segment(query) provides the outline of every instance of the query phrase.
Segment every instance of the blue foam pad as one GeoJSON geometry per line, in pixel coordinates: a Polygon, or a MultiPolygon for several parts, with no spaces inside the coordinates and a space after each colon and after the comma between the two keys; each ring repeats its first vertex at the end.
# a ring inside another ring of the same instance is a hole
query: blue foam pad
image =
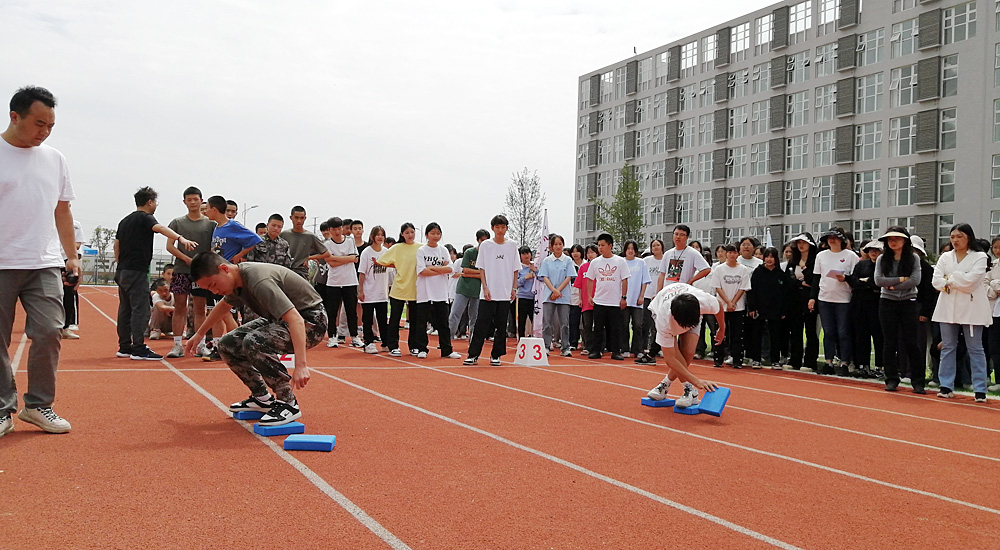
{"type": "Polygon", "coordinates": [[[232,413],[233,418],[241,420],[258,420],[262,417],[264,413],[259,411],[239,411],[232,413]]]}
{"type": "Polygon", "coordinates": [[[671,407],[675,405],[675,400],[671,399],[666,399],[658,401],[647,397],[641,398],[641,404],[645,406],[654,407],[671,407]]]}
{"type": "Polygon", "coordinates": [[[683,408],[679,407],[675,405],[673,411],[676,413],[688,415],[695,415],[700,414],[701,410],[700,411],[699,405],[694,405],[689,407],[683,408]]]}
{"type": "Polygon", "coordinates": [[[267,436],[271,436],[295,434],[300,434],[304,433],[305,425],[299,422],[291,422],[286,424],[275,426],[261,425],[263,424],[258,423],[254,425],[254,432],[260,435],[267,436]]]}
{"type": "Polygon", "coordinates": [[[313,435],[290,435],[284,441],[284,450],[298,450],[321,451],[328,452],[332,451],[336,443],[336,435],[313,435]]]}
{"type": "Polygon", "coordinates": [[[719,387],[713,392],[706,392],[703,396],[699,408],[701,412],[714,416],[719,417],[727,402],[731,392],[729,388],[719,387]]]}

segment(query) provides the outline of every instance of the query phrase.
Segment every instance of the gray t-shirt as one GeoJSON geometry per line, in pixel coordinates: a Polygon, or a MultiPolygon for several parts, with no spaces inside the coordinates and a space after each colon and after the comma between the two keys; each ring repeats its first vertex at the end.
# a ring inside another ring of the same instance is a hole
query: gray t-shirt
{"type": "Polygon", "coordinates": [[[326,249],[321,240],[314,234],[310,232],[297,233],[292,230],[286,230],[279,235],[289,243],[289,255],[292,259],[293,265],[292,269],[296,272],[305,277],[308,273],[308,266],[302,264],[309,256],[326,252],[326,249]]]}
{"type": "Polygon", "coordinates": [[[278,265],[246,262],[238,265],[239,271],[243,281],[243,286],[234,290],[234,294],[225,295],[226,302],[233,305],[245,305],[260,316],[273,320],[278,320],[291,309],[302,311],[322,306],[322,300],[314,288],[303,278],[289,269],[278,265]]]}
{"type": "MultiPolygon", "coordinates": [[[[172,220],[167,226],[185,238],[197,243],[197,247],[192,250],[187,250],[182,246],[177,246],[178,250],[189,257],[193,257],[200,252],[211,251],[212,237],[217,224],[206,216],[195,222],[185,215],[172,220]]],[[[174,273],[190,274],[190,266],[181,260],[175,263],[174,273]]]]}

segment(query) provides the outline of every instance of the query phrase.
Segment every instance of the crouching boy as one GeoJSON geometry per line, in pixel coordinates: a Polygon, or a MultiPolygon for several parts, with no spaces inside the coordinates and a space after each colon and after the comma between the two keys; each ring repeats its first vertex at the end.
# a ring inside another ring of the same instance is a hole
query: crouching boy
{"type": "Polygon", "coordinates": [[[320,296],[310,284],[290,269],[279,265],[248,262],[235,265],[213,252],[204,252],[195,256],[191,263],[191,278],[202,288],[224,297],[198,329],[194,337],[188,340],[185,351],[191,354],[209,329],[218,323],[235,305],[245,305],[260,316],[228,333],[220,339],[218,347],[222,359],[250,390],[250,397],[229,407],[231,412],[256,411],[265,412],[259,423],[266,425],[282,425],[298,419],[302,416],[292,389],[304,388],[310,377],[307,361],[307,349],[313,347],[325,338],[328,321],[320,296]],[[291,376],[280,361],[280,355],[294,352],[295,362],[291,376]]]}
{"type": "Polygon", "coordinates": [[[718,322],[718,330],[716,334],[716,343],[721,342],[725,335],[725,309],[721,299],[684,283],[672,283],[663,287],[652,300],[649,307],[656,329],[656,342],[661,346],[665,361],[670,371],[660,384],[648,392],[648,398],[659,401],[666,398],[672,380],[680,378],[684,385],[684,392],[681,398],[677,399],[675,405],[684,408],[701,403],[698,390],[713,391],[717,388],[714,383],[700,379],[688,370],[694,355],[700,335],[700,323],[702,315],[714,314],[718,322]]]}

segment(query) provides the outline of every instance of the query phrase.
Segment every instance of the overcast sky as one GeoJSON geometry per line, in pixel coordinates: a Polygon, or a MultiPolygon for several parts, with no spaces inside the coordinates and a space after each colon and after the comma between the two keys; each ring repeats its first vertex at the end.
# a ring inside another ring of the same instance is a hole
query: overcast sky
{"type": "Polygon", "coordinates": [[[526,167],[538,173],[548,200],[550,231],[572,235],[578,79],[581,75],[666,43],[773,3],[755,0],[712,0],[699,2],[485,1],[281,2],[249,0],[50,2],[0,0],[6,50],[0,88],[6,101],[20,85],[33,84],[49,88],[58,97],[57,126],[47,142],[66,154],[78,199],[72,207],[89,238],[96,226],[113,227],[134,208],[132,193],[147,184],[161,193],[157,218],[163,223],[184,214],[181,193],[188,184],[246,205],[260,205],[245,218],[251,228],[274,211],[286,216],[293,204],[305,205],[310,218],[353,217],[385,226],[391,236],[405,220],[420,226],[435,220],[443,226],[445,243],[464,244],[501,209],[512,173],[526,167]]]}

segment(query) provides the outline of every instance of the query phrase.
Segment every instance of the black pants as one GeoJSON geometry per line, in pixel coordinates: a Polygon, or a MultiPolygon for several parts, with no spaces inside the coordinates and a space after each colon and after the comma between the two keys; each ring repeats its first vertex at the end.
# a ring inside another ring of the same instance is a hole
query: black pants
{"type": "Polygon", "coordinates": [[[125,352],[144,349],[145,347],[143,334],[148,325],[151,311],[149,301],[150,299],[148,273],[136,270],[120,269],[115,273],[115,280],[118,285],[119,301],[117,328],[120,349],[125,352]]]}
{"type": "Polygon", "coordinates": [[[594,328],[592,342],[590,346],[590,355],[602,353],[602,348],[606,348],[611,354],[620,354],[622,337],[620,332],[624,327],[623,310],[617,306],[605,306],[595,304],[593,310],[594,328]]]}
{"type": "Polygon", "coordinates": [[[357,304],[358,300],[357,285],[351,286],[328,286],[327,289],[328,302],[325,303],[329,320],[328,336],[332,337],[336,335],[340,308],[342,303],[343,304],[347,321],[349,333],[352,338],[357,337],[357,328],[358,324],[357,313],[357,304]]]}
{"type": "Polygon", "coordinates": [[[65,322],[63,328],[67,328],[71,325],[78,325],[79,321],[78,317],[79,305],[79,296],[76,286],[68,285],[63,284],[63,304],[65,311],[65,322]]]}
{"type": "Polygon", "coordinates": [[[485,340],[492,334],[494,338],[491,354],[491,358],[498,358],[506,355],[506,328],[512,302],[506,300],[496,301],[480,299],[477,320],[467,354],[471,358],[478,358],[481,353],[485,340]]]}
{"type": "Polygon", "coordinates": [[[757,361],[762,361],[762,356],[761,351],[763,347],[764,332],[767,333],[769,346],[768,351],[768,358],[772,365],[778,365],[780,361],[780,353],[785,341],[786,324],[784,318],[768,319],[758,316],[755,325],[754,332],[750,338],[757,342],[753,350],[757,352],[757,356],[750,357],[757,361]]]}
{"type": "Polygon", "coordinates": [[[906,355],[905,363],[911,366],[911,381],[914,386],[923,386],[924,382],[925,370],[921,368],[924,358],[919,346],[917,335],[919,328],[919,318],[920,304],[915,301],[906,300],[902,301],[881,299],[878,312],[882,330],[884,334],[884,351],[883,355],[886,383],[893,382],[898,383],[900,379],[899,367],[901,362],[899,355],[906,355]]]}
{"type": "Polygon", "coordinates": [[[741,366],[744,354],[743,331],[744,322],[746,318],[746,311],[736,311],[730,312],[728,311],[724,313],[726,328],[724,340],[721,346],[717,345],[713,347],[713,357],[715,364],[721,364],[727,354],[731,356],[733,361],[733,366],[741,366]]]}
{"type": "Polygon", "coordinates": [[[526,323],[530,315],[533,320],[534,306],[534,299],[530,298],[517,298],[517,335],[520,337],[525,337],[526,323]]]}
{"type": "Polygon", "coordinates": [[[570,308],[569,322],[570,326],[569,347],[563,349],[577,348],[579,347],[580,335],[580,328],[582,313],[581,306],[575,306],[571,305],[570,308]]]}
{"type": "MultiPolygon", "coordinates": [[[[389,333],[388,320],[388,302],[378,302],[376,303],[362,303],[362,322],[364,334],[364,340],[366,344],[370,344],[374,342],[375,336],[373,326],[377,322],[379,329],[379,334],[383,335],[389,333]]],[[[397,339],[398,337],[398,328],[397,330],[397,339]]]]}
{"type": "Polygon", "coordinates": [[[623,312],[623,322],[621,334],[621,349],[630,351],[633,356],[637,356],[643,351],[645,339],[644,334],[644,311],[642,308],[628,307],[623,312]],[[631,325],[631,342],[629,342],[629,325],[631,325]]]}
{"type": "MultiPolygon", "coordinates": [[[[387,330],[381,334],[383,342],[390,351],[399,348],[399,337],[400,323],[404,306],[408,307],[408,315],[412,317],[416,301],[405,301],[390,297],[389,299],[390,307],[390,315],[387,330]]],[[[417,329],[411,322],[411,327],[408,334],[408,346],[410,350],[417,350],[417,343],[414,337],[417,329]]]]}
{"type": "Polygon", "coordinates": [[[429,339],[425,327],[428,322],[437,330],[442,357],[448,356],[453,352],[450,335],[449,320],[449,306],[447,302],[440,301],[436,302],[429,302],[415,303],[410,318],[410,333],[416,346],[410,350],[428,352],[429,339]]]}
{"type": "Polygon", "coordinates": [[[588,350],[591,348],[591,344],[594,338],[593,331],[593,310],[581,310],[581,328],[582,348],[588,350]]]}
{"type": "Polygon", "coordinates": [[[761,335],[763,331],[763,327],[762,320],[759,315],[755,318],[745,314],[744,316],[743,343],[743,355],[754,361],[761,362],[761,335]]]}
{"type": "MultiPolygon", "coordinates": [[[[888,300],[864,298],[851,306],[856,307],[854,327],[855,335],[854,356],[853,361],[856,366],[870,366],[884,367],[884,351],[888,351],[887,345],[884,341],[884,324],[880,322],[880,307],[888,300]],[[874,363],[871,362],[871,354],[874,347],[874,363]]],[[[914,324],[912,332],[908,333],[908,338],[915,341],[916,325],[914,324]]],[[[915,323],[918,315],[914,314],[915,323]]]]}
{"type": "Polygon", "coordinates": [[[797,369],[804,366],[815,370],[819,349],[819,342],[816,327],[818,314],[816,311],[808,312],[807,303],[809,299],[809,288],[804,288],[797,291],[796,302],[792,307],[792,311],[788,318],[789,332],[790,366],[797,369]],[[803,357],[803,329],[805,334],[805,348],[803,357]]]}

